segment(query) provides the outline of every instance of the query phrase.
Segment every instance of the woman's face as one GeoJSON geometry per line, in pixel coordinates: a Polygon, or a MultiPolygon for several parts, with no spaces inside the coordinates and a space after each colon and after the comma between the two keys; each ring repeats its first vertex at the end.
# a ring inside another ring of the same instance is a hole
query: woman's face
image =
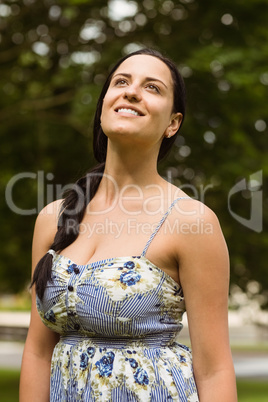
{"type": "Polygon", "coordinates": [[[169,69],[164,62],[157,58],[149,55],[136,55],[130,57],[123,62],[113,74],[109,87],[103,101],[101,120],[102,129],[109,139],[118,138],[130,139],[132,144],[135,140],[142,144],[160,144],[164,136],[175,134],[179,127],[182,115],[179,113],[172,113],[173,107],[173,84],[171,74],[169,69]]]}

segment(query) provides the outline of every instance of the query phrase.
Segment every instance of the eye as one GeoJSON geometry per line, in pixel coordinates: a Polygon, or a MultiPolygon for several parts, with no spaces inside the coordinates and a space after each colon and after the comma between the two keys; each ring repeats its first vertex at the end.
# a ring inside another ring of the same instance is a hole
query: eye
{"type": "Polygon", "coordinates": [[[160,93],[160,90],[157,85],[149,83],[146,87],[151,90],[157,93],[160,93]]]}
{"type": "Polygon", "coordinates": [[[115,80],[114,85],[118,86],[122,86],[127,84],[127,83],[126,79],[122,78],[119,78],[115,80]]]}

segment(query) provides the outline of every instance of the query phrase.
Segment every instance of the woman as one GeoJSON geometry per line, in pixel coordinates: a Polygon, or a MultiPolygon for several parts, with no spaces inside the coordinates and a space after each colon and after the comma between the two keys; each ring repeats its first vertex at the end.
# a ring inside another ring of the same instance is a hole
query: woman
{"type": "Polygon", "coordinates": [[[127,56],[118,62],[107,79],[98,102],[94,125],[94,149],[96,158],[100,163],[91,173],[80,179],[64,201],[57,201],[47,206],[37,217],[33,242],[33,281],[37,295],[36,309],[34,290],[31,321],[23,357],[20,392],[20,401],[171,401],[236,402],[235,379],[228,338],[227,308],[229,271],[227,250],[218,221],[213,212],[199,202],[191,199],[179,189],[163,179],[157,172],[157,161],[165,155],[175,140],[184,117],[184,88],[182,80],[174,64],[155,51],[144,49],[127,56]],[[187,310],[193,357],[189,348],[179,343],[182,315],[187,310]],[[211,227],[206,233],[197,233],[190,228],[200,220],[211,227]]]}

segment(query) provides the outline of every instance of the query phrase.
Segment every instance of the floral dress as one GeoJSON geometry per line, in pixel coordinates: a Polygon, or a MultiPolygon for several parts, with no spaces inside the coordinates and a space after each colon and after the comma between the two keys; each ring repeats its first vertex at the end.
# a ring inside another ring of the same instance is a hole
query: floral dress
{"type": "Polygon", "coordinates": [[[103,402],[145,402],[186,401],[199,402],[193,372],[191,350],[178,342],[178,336],[182,326],[182,316],[185,311],[185,306],[182,288],[167,274],[147,259],[145,255],[151,242],[178,199],[176,199],[171,205],[147,243],[140,256],[111,258],[85,265],[78,265],[65,256],[58,254],[53,250],[47,251],[53,256],[52,267],[52,281],[48,283],[42,301],[37,296],[37,308],[42,320],[47,327],[60,334],[60,340],[55,346],[52,358],[51,373],[50,402],[72,402],[76,401],[103,402]]]}

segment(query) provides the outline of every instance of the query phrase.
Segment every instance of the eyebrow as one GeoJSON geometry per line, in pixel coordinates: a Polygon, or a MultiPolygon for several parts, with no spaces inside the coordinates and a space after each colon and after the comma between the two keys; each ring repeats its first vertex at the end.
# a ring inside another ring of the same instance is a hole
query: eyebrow
{"type": "MultiPolygon", "coordinates": [[[[161,83],[167,88],[168,88],[166,84],[162,81],[159,79],[152,77],[146,77],[145,80],[148,81],[156,81],[161,83]]],[[[125,77],[127,78],[131,78],[131,74],[125,73],[119,73],[115,74],[112,78],[113,78],[119,75],[120,77],[120,75],[125,77]]]]}

